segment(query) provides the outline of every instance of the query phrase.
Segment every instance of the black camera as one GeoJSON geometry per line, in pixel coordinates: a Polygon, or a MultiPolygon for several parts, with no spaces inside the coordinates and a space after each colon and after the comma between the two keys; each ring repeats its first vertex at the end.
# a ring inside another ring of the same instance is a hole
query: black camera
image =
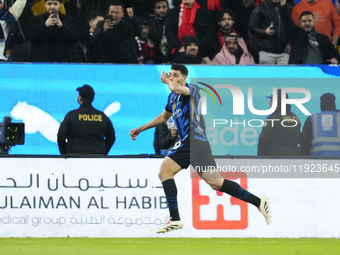
{"type": "Polygon", "coordinates": [[[0,145],[9,145],[24,144],[25,140],[25,132],[24,123],[0,123],[0,145]]]}

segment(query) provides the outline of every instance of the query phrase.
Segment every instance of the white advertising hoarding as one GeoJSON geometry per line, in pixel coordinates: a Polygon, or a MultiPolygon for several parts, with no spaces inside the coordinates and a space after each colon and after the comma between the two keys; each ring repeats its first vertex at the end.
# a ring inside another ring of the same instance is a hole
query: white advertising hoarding
{"type": "MultiPolygon", "coordinates": [[[[340,218],[338,214],[340,207],[337,196],[340,192],[340,178],[248,178],[244,172],[235,180],[254,194],[260,197],[266,195],[271,198],[272,222],[268,227],[263,217],[254,206],[211,189],[202,179],[190,178],[189,170],[184,170],[175,177],[178,189],[178,198],[180,214],[184,225],[184,229],[160,235],[155,233],[169,218],[165,196],[158,177],[158,172],[162,159],[75,158],[66,159],[58,158],[0,158],[0,237],[169,237],[340,237],[340,218]]],[[[265,159],[260,159],[264,164],[270,162],[265,159]]],[[[287,159],[287,164],[292,162],[287,159]]]]}

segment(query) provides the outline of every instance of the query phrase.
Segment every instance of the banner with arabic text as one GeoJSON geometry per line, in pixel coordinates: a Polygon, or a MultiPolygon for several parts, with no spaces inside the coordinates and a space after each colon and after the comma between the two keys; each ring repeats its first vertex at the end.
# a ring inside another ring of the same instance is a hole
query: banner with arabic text
{"type": "MultiPolygon", "coordinates": [[[[178,192],[179,213],[184,224],[184,229],[160,235],[155,233],[169,218],[166,200],[158,176],[161,159],[77,158],[64,159],[60,158],[1,158],[0,159],[0,237],[182,237],[340,237],[340,217],[329,217],[329,213],[336,215],[340,208],[337,197],[340,192],[340,178],[326,178],[322,175],[317,175],[317,164],[326,164],[322,161],[312,159],[302,164],[301,160],[284,159],[277,161],[266,159],[229,159],[230,170],[237,168],[245,171],[234,174],[232,180],[259,197],[266,195],[271,198],[272,222],[268,227],[261,213],[253,206],[223,193],[212,190],[201,178],[190,178],[190,170],[183,170],[175,176],[178,192]],[[291,164],[296,171],[296,178],[292,178],[294,173],[288,174],[284,172],[291,164]],[[272,178],[270,171],[282,171],[281,178],[272,178]],[[253,179],[250,171],[256,171],[261,169],[253,179]],[[300,170],[306,172],[303,176],[300,170]]],[[[338,177],[339,164],[335,161],[328,161],[333,163],[333,175],[338,177]]]]}

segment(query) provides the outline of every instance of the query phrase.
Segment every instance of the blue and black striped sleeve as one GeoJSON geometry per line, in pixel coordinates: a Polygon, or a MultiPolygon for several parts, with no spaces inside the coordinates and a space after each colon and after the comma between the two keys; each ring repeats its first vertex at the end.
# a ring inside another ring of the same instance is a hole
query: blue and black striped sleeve
{"type": "Polygon", "coordinates": [[[172,94],[171,92],[168,97],[168,99],[167,103],[165,107],[165,111],[170,112],[172,112],[171,104],[171,100],[172,94]]]}
{"type": "Polygon", "coordinates": [[[197,94],[198,92],[199,94],[199,88],[195,85],[190,84],[186,84],[186,85],[189,89],[190,90],[189,94],[190,98],[195,98],[197,94]]]}

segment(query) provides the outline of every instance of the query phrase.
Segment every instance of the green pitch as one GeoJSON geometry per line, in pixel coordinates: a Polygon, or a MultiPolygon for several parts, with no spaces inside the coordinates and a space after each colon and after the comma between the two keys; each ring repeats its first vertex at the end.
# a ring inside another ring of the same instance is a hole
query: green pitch
{"type": "Polygon", "coordinates": [[[340,239],[289,239],[239,238],[0,238],[0,255],[41,255],[88,255],[92,254],[99,255],[113,254],[122,255],[157,255],[161,254],[164,255],[199,255],[203,254],[212,255],[231,255],[235,254],[240,255],[263,255],[285,255],[306,254],[310,255],[331,254],[333,255],[340,254],[340,239]]]}

